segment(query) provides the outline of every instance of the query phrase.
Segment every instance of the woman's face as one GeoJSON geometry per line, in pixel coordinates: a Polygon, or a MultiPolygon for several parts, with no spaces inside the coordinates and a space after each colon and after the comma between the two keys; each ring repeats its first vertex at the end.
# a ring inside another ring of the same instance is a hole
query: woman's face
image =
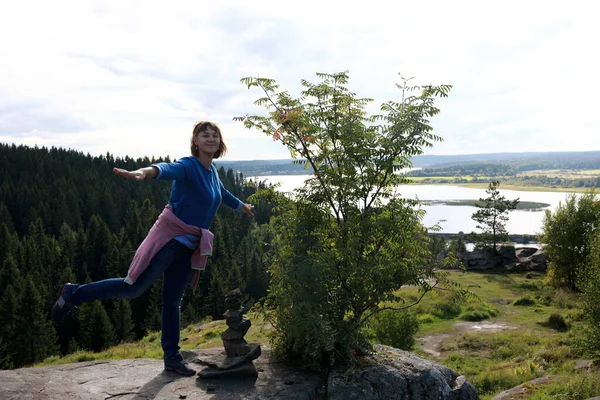
{"type": "Polygon", "coordinates": [[[194,142],[198,148],[200,153],[210,154],[211,156],[219,150],[220,142],[220,136],[218,132],[208,126],[204,131],[199,132],[194,138],[194,142]]]}

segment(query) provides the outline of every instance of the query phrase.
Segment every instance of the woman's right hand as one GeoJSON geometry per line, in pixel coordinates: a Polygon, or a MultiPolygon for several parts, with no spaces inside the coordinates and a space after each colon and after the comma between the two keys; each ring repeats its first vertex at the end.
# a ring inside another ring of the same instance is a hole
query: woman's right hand
{"type": "Polygon", "coordinates": [[[130,179],[134,179],[138,181],[144,180],[146,178],[146,174],[144,169],[139,169],[134,171],[130,171],[123,169],[117,168],[113,168],[113,173],[117,175],[123,176],[125,178],[130,179]]]}

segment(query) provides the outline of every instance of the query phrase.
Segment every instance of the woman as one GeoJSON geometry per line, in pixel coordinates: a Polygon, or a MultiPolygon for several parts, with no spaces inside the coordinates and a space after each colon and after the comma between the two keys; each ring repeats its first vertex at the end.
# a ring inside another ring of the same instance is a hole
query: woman
{"type": "Polygon", "coordinates": [[[150,287],[154,281],[164,274],[162,290],[162,332],[161,343],[164,354],[164,365],[166,370],[189,376],[195,375],[195,371],[189,367],[179,352],[180,326],[180,305],[187,284],[196,285],[199,273],[205,266],[206,260],[212,249],[212,234],[208,230],[221,202],[252,217],[252,205],[243,203],[224,188],[212,160],[224,155],[226,148],[219,128],[212,122],[202,121],[195,125],[191,139],[191,156],[183,158],[173,163],[159,163],[133,171],[114,168],[113,172],[128,179],[142,180],[147,179],[173,180],[169,202],[136,252],[126,278],[113,278],[81,285],[68,283],[63,286],[58,300],[52,309],[52,319],[57,324],[61,324],[69,313],[80,304],[100,299],[137,297],[150,287]]]}

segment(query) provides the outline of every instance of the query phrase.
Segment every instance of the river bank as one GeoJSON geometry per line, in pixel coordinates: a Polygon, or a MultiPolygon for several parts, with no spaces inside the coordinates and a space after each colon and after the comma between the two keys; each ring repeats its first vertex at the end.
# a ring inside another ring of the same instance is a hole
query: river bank
{"type": "MultiPolygon", "coordinates": [[[[553,192],[576,193],[583,193],[592,189],[588,187],[567,187],[545,186],[539,186],[517,185],[507,183],[503,183],[500,177],[500,189],[531,192],[553,192]]],[[[458,183],[441,179],[431,179],[419,177],[408,177],[412,181],[404,185],[415,186],[425,185],[448,186],[455,186],[476,189],[487,189],[490,182],[496,178],[490,178],[489,182],[478,182],[458,183]]],[[[310,174],[301,174],[264,175],[248,176],[247,178],[255,181],[259,181],[276,176],[286,178],[290,180],[306,179],[310,177],[310,174]]]]}
{"type": "MultiPolygon", "coordinates": [[[[590,188],[568,188],[556,187],[534,186],[513,185],[507,184],[503,184],[501,181],[500,185],[500,189],[512,190],[516,191],[539,192],[554,192],[577,193],[583,193],[590,190],[590,188]]],[[[445,183],[434,183],[437,185],[445,185],[458,186],[467,188],[480,189],[487,189],[489,185],[488,183],[465,183],[461,184],[451,183],[443,184],[445,183]]]]}

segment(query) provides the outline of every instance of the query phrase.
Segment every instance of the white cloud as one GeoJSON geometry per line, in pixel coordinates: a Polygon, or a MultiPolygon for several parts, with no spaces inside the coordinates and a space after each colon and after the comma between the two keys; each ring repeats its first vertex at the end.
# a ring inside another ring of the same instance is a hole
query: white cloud
{"type": "Polygon", "coordinates": [[[417,77],[418,82],[454,84],[450,98],[439,102],[443,112],[432,123],[445,140],[428,152],[440,154],[511,151],[600,150],[599,124],[593,109],[600,82],[597,76],[600,64],[594,50],[600,30],[589,2],[509,1],[498,3],[471,1],[396,2],[375,0],[353,6],[341,1],[308,1],[284,4],[273,1],[175,2],[143,1],[5,1],[0,9],[0,141],[69,147],[94,154],[178,156],[186,155],[193,122],[202,119],[216,120],[222,126],[230,151],[227,159],[287,158],[286,150],[261,133],[248,131],[230,118],[259,111],[251,102],[260,94],[248,91],[238,80],[243,76],[256,75],[273,77],[296,94],[302,78],[313,80],[315,72],[351,71],[351,88],[361,96],[376,98],[376,104],[400,96],[393,84],[399,81],[398,72],[417,77]]]}

